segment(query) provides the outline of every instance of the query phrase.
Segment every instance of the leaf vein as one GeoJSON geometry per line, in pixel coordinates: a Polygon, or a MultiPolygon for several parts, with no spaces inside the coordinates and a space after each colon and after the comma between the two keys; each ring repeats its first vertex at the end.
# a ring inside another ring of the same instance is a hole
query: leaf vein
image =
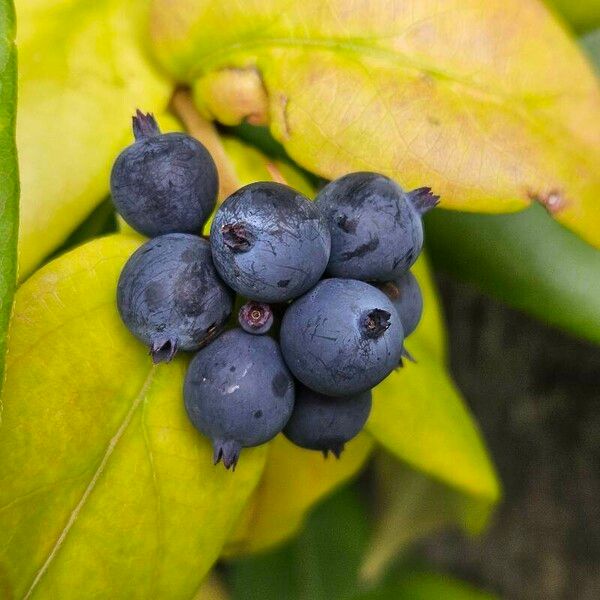
{"type": "Polygon", "coordinates": [[[134,414],[144,399],[152,383],[156,368],[154,365],[150,370],[137,395],[134,399],[128,412],[116,432],[110,440],[103,456],[93,476],[79,501],[72,511],[66,524],[62,530],[47,558],[36,574],[30,586],[23,599],[26,600],[30,597],[56,556],[94,489],[117,445],[122,438],[130,423],[134,414]]]}

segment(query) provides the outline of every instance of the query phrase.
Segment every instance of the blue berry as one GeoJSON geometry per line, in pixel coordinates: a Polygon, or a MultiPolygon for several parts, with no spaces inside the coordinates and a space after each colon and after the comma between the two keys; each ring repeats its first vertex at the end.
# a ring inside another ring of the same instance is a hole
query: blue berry
{"type": "Polygon", "coordinates": [[[331,253],[326,272],[336,277],[345,277],[363,280],[389,281],[405,273],[416,260],[422,249],[423,241],[422,213],[436,205],[438,198],[427,188],[422,188],[406,194],[399,185],[387,177],[374,173],[358,172],[346,175],[330,183],[317,195],[315,202],[326,218],[331,235],[331,253]]]}
{"type": "Polygon", "coordinates": [[[122,320],[132,333],[149,346],[154,362],[169,361],[178,349],[190,351],[195,350],[219,333],[232,310],[232,298],[230,292],[218,277],[213,265],[208,242],[196,236],[185,234],[168,234],[150,240],[137,249],[123,268],[118,282],[117,303],[122,320]]]}
{"type": "Polygon", "coordinates": [[[290,305],[283,317],[280,333],[283,356],[292,373],[306,386],[323,394],[334,396],[343,396],[360,393],[370,389],[381,381],[399,364],[403,345],[403,331],[400,319],[392,303],[383,292],[364,282],[347,279],[325,279],[317,284],[313,289],[290,305]]]}
{"type": "Polygon", "coordinates": [[[274,319],[272,309],[270,305],[253,301],[249,301],[240,308],[238,315],[238,320],[240,327],[250,334],[261,335],[266,333],[271,329],[274,319]]]}
{"type": "Polygon", "coordinates": [[[245,186],[227,198],[215,214],[211,229],[211,244],[215,265],[222,278],[230,287],[243,296],[261,302],[283,302],[297,297],[312,287],[322,275],[329,259],[330,245],[330,236],[324,219],[314,204],[298,192],[287,186],[272,182],[259,182],[245,186]]]}
{"type": "Polygon", "coordinates": [[[185,406],[191,421],[199,431],[212,440],[215,464],[222,460],[226,468],[235,467],[242,448],[260,445],[270,440],[282,430],[291,415],[294,403],[294,382],[283,360],[277,342],[268,336],[251,335],[237,328],[224,333],[209,345],[199,351],[191,362],[185,379],[184,392],[185,406]]]}
{"type": "Polygon", "coordinates": [[[413,274],[409,271],[399,278],[395,280],[381,285],[380,288],[390,299],[394,305],[400,317],[403,327],[405,337],[408,337],[416,328],[421,318],[423,310],[423,299],[420,287],[417,280],[413,274]]]}
{"type": "Polygon", "coordinates": [[[284,435],[295,444],[303,448],[322,451],[326,457],[330,450],[338,459],[343,449],[345,444],[357,435],[362,429],[368,418],[371,408],[371,392],[367,391],[354,395],[342,397],[335,397],[327,396],[311,390],[300,384],[296,384],[296,398],[293,412],[284,430],[284,435]]]}
{"type": "Polygon", "coordinates": [[[115,161],[111,175],[111,194],[117,210],[129,225],[139,232],[150,237],[175,232],[199,234],[215,206],[218,190],[218,177],[215,163],[206,149],[198,140],[184,133],[177,132],[161,134],[153,115],[144,115],[138,110],[132,122],[136,141],[122,151],[115,161]]]}

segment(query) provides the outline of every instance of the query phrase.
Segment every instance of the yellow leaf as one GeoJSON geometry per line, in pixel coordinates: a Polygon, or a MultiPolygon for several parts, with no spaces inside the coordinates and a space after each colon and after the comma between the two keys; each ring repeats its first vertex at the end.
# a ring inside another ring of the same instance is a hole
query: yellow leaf
{"type": "Polygon", "coordinates": [[[373,390],[373,407],[367,428],[376,440],[399,461],[380,459],[378,482],[380,501],[373,538],[362,569],[362,578],[372,583],[377,580],[391,559],[410,542],[434,529],[455,521],[473,533],[483,527],[500,494],[499,483],[476,424],[445,369],[445,341],[442,321],[432,280],[423,255],[413,269],[424,295],[424,313],[418,328],[404,343],[417,362],[405,361],[403,368],[394,372],[373,390]]]}
{"type": "Polygon", "coordinates": [[[39,262],[60,244],[108,193],[110,168],[118,152],[131,141],[131,116],[137,107],[158,113],[167,106],[171,86],[154,68],[145,55],[143,38],[148,14],[148,2],[144,0],[64,0],[58,3],[39,0],[18,0],[17,9],[19,61],[17,143],[21,169],[21,202],[19,255],[21,276],[27,276],[39,262]]]}
{"type": "Polygon", "coordinates": [[[434,0],[353,3],[346,0],[298,0],[282,4],[277,0],[249,0],[245,2],[213,2],[209,0],[153,0],[152,21],[153,48],[161,64],[177,79],[193,85],[195,99],[203,113],[229,124],[248,116],[258,122],[268,119],[272,133],[300,165],[329,179],[357,169],[386,173],[408,188],[429,185],[441,196],[444,207],[475,211],[503,212],[521,209],[535,199],[546,205],[556,218],[595,245],[600,247],[600,86],[588,63],[558,22],[538,0],[449,0],[442,5],[434,0]]]}
{"type": "Polygon", "coordinates": [[[6,597],[33,598],[190,598],[217,557],[226,538],[259,479],[267,449],[247,450],[235,474],[213,466],[210,444],[197,433],[186,416],[182,398],[182,383],[187,361],[182,357],[167,365],[152,366],[146,350],[122,325],[115,306],[116,283],[121,267],[140,242],[130,236],[116,235],[90,242],[48,264],[18,289],[8,345],[7,376],[1,399],[0,444],[0,586],[6,597]]]}
{"type": "Polygon", "coordinates": [[[468,494],[478,497],[488,503],[495,503],[499,496],[499,485],[479,431],[466,405],[440,362],[427,353],[426,349],[415,340],[411,340],[410,350],[417,360],[417,365],[405,360],[405,367],[396,371],[373,390],[373,408],[367,427],[376,440],[397,457],[408,463],[412,467],[468,494]]]}
{"type": "Polygon", "coordinates": [[[364,464],[372,447],[372,441],[368,435],[362,433],[347,444],[339,460],[331,458],[327,459],[320,453],[299,448],[280,435],[270,444],[268,457],[263,476],[251,502],[247,507],[225,549],[225,555],[229,557],[263,550],[287,539],[298,531],[307,512],[313,505],[357,472],[364,464]]]}
{"type": "Polygon", "coordinates": [[[423,298],[423,312],[421,320],[416,331],[405,340],[405,345],[410,352],[415,342],[420,346],[419,350],[424,351],[438,362],[443,363],[446,357],[446,340],[445,327],[437,298],[437,294],[425,254],[423,252],[411,270],[418,280],[423,298]]]}

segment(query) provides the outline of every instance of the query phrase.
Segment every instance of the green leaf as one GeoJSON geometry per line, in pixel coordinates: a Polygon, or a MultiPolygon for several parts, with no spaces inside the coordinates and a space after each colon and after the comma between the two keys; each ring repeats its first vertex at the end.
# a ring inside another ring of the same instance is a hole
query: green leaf
{"type": "Polygon", "coordinates": [[[357,584],[357,574],[368,533],[368,516],[366,507],[354,488],[345,487],[320,505],[310,514],[300,535],[291,542],[276,550],[254,557],[237,560],[228,565],[232,590],[232,600],[343,600],[354,596],[357,584]]]}
{"type": "Polygon", "coordinates": [[[6,333],[10,317],[17,274],[17,255],[19,182],[17,168],[17,158],[15,144],[16,88],[17,65],[14,41],[15,27],[13,1],[9,0],[0,0],[0,391],[4,378],[4,362],[6,343],[6,333]]]}
{"type": "Polygon", "coordinates": [[[406,346],[417,362],[405,361],[405,366],[395,371],[373,390],[373,409],[367,425],[368,431],[391,453],[415,469],[487,505],[493,505],[499,499],[499,484],[476,424],[465,403],[448,375],[444,364],[442,331],[432,283],[423,258],[412,268],[424,292],[424,315],[419,327],[406,341],[406,346]]]}
{"type": "Polygon", "coordinates": [[[353,600],[495,600],[496,596],[477,589],[468,584],[440,574],[415,572],[403,574],[398,581],[383,588],[356,595],[353,600]]]}
{"type": "Polygon", "coordinates": [[[600,0],[545,0],[548,5],[564,18],[566,22],[570,25],[577,31],[581,32],[588,31],[596,27],[600,26],[600,0]]]}
{"type": "Polygon", "coordinates": [[[181,389],[187,359],[181,357],[167,365],[152,366],[145,347],[123,327],[115,307],[116,282],[124,262],[140,243],[133,237],[114,235],[88,243],[52,262],[33,275],[17,292],[9,340],[6,381],[1,399],[0,446],[0,588],[6,597],[35,598],[191,598],[214,561],[260,476],[266,453],[265,448],[247,450],[234,474],[213,466],[210,445],[191,425],[184,410],[181,389]]]}
{"type": "Polygon", "coordinates": [[[376,522],[361,570],[361,581],[371,584],[379,581],[391,562],[414,541],[437,530],[457,525],[472,534],[480,532],[487,523],[492,505],[479,497],[448,486],[421,473],[402,465],[390,456],[380,453],[375,460],[376,522]]]}
{"type": "Polygon", "coordinates": [[[20,273],[24,277],[46,256],[59,246],[76,227],[108,193],[110,167],[118,152],[131,141],[131,116],[136,107],[159,113],[167,106],[171,88],[146,57],[141,37],[147,21],[147,0],[66,0],[59,2],[41,2],[37,0],[20,0],[17,4],[19,59],[19,116],[17,139],[21,168],[21,230],[19,251],[20,273]]]}
{"type": "Polygon", "coordinates": [[[589,340],[600,344],[600,251],[592,248],[548,217],[540,207],[532,207],[526,211],[512,215],[475,215],[446,211],[436,211],[426,219],[427,241],[435,266],[464,280],[474,283],[484,291],[543,320],[589,340]]]}
{"type": "Polygon", "coordinates": [[[505,212],[526,207],[533,197],[546,205],[556,218],[592,243],[600,246],[600,171],[600,92],[598,81],[577,46],[548,11],[535,0],[453,0],[440,9],[437,1],[369,3],[349,6],[345,0],[295,0],[282,7],[277,0],[222,4],[206,0],[153,0],[151,44],[161,64],[172,76],[193,86],[196,102],[205,115],[231,126],[247,117],[254,125],[268,122],[272,133],[297,163],[320,176],[332,178],[352,170],[374,170],[391,176],[407,187],[432,186],[446,207],[474,211],[505,212]]]}

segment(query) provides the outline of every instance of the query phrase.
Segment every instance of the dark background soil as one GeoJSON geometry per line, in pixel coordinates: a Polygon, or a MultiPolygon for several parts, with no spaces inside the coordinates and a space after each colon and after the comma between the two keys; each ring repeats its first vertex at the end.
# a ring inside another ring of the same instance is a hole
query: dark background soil
{"type": "Polygon", "coordinates": [[[488,532],[480,539],[470,539],[458,533],[446,533],[431,538],[422,544],[419,552],[439,567],[512,600],[600,600],[600,347],[580,341],[481,295],[472,288],[442,276],[438,280],[447,318],[452,372],[480,424],[502,479],[505,497],[488,532]]]}

